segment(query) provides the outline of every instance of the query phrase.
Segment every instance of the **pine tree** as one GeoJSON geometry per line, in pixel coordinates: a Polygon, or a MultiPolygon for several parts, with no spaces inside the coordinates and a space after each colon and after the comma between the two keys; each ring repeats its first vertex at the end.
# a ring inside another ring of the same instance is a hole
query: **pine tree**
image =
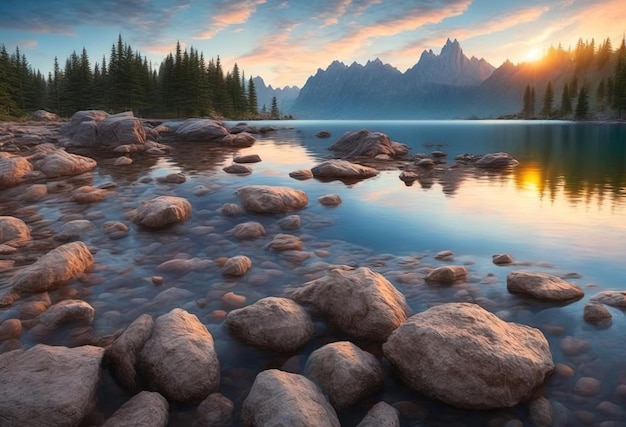
{"type": "Polygon", "coordinates": [[[534,85],[532,88],[531,86],[530,103],[530,116],[533,117],[535,116],[535,112],[536,100],[535,90],[534,85]]]}
{"type": "Polygon", "coordinates": [[[612,107],[616,110],[618,117],[621,117],[623,112],[626,108],[626,39],[623,38],[621,45],[616,54],[617,57],[616,62],[616,66],[613,80],[612,101],[612,107]]]}
{"type": "Polygon", "coordinates": [[[549,81],[545,91],[543,105],[541,112],[541,115],[545,118],[549,118],[552,116],[554,99],[554,95],[551,81],[549,81]]]}
{"type": "Polygon", "coordinates": [[[248,109],[250,113],[254,116],[258,115],[258,102],[255,85],[251,76],[248,81],[248,109]]]}
{"type": "Polygon", "coordinates": [[[527,85],[524,92],[523,99],[523,105],[522,114],[525,119],[531,118],[531,111],[532,110],[531,103],[531,89],[530,85],[527,85]]]}
{"type": "Polygon", "coordinates": [[[565,117],[572,113],[572,101],[569,92],[569,87],[567,83],[565,83],[563,89],[561,103],[561,117],[565,117]]]}
{"type": "Polygon", "coordinates": [[[273,119],[279,119],[280,117],[280,113],[278,108],[276,96],[273,96],[271,104],[270,117],[273,119]]]}
{"type": "Polygon", "coordinates": [[[589,103],[587,89],[586,85],[583,85],[580,89],[576,107],[575,116],[576,120],[584,120],[588,118],[589,114],[589,103]]]}

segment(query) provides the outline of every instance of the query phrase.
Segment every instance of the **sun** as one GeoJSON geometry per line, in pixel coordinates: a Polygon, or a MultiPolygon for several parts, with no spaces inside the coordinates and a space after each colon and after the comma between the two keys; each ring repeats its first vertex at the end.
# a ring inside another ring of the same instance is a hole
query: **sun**
{"type": "Polygon", "coordinates": [[[524,57],[526,61],[533,62],[539,60],[541,57],[541,52],[538,48],[534,48],[530,50],[529,50],[524,57]]]}

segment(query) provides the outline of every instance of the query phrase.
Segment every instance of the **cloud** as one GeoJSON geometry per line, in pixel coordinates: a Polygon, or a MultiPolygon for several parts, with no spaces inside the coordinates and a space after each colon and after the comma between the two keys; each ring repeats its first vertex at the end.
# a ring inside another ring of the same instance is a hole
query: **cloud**
{"type": "Polygon", "coordinates": [[[266,3],[266,0],[239,0],[235,1],[227,0],[216,6],[217,12],[213,14],[207,29],[197,34],[194,39],[204,40],[212,38],[219,32],[233,25],[238,25],[246,23],[255,12],[258,6],[266,3]]]}

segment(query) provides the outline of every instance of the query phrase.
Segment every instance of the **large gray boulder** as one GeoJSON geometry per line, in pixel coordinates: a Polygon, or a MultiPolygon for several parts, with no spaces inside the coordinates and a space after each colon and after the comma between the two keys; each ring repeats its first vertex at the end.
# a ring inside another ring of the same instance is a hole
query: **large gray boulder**
{"type": "Polygon", "coordinates": [[[139,354],[146,342],[151,337],[154,322],[151,316],[147,314],[143,314],[130,324],[124,331],[107,349],[105,354],[105,358],[115,379],[130,392],[135,392],[139,391],[136,368],[136,362],[139,354]]]}
{"type": "Polygon", "coordinates": [[[192,209],[190,202],[184,198],[172,196],[159,196],[152,199],[143,201],[140,207],[128,213],[130,220],[135,223],[150,228],[159,228],[176,223],[184,222],[191,217],[192,209]]]}
{"type": "Polygon", "coordinates": [[[576,284],[567,282],[561,278],[547,274],[535,272],[516,271],[510,273],[507,277],[507,288],[509,292],[522,295],[541,300],[560,302],[576,300],[584,297],[584,293],[576,284]]]}
{"type": "Polygon", "coordinates": [[[343,135],[333,144],[328,148],[343,157],[347,158],[362,157],[369,157],[373,158],[382,154],[392,157],[406,154],[409,148],[401,144],[393,143],[386,134],[379,132],[374,132],[365,129],[355,132],[347,132],[343,135]]]}
{"type": "Polygon", "coordinates": [[[92,346],[85,346],[70,348],[38,344],[26,351],[18,350],[0,354],[0,425],[8,427],[20,427],[24,426],[35,427],[78,426],[96,404],[96,393],[100,377],[100,367],[104,349],[92,346]]]}
{"type": "Polygon", "coordinates": [[[314,351],[307,360],[304,372],[305,376],[310,379],[319,386],[336,410],[341,410],[378,391],[383,386],[383,371],[382,366],[376,357],[370,353],[363,350],[349,342],[345,341],[328,344],[314,351]]]}
{"type": "Polygon", "coordinates": [[[34,263],[22,269],[8,279],[7,283],[15,292],[20,293],[24,292],[35,293],[47,291],[53,287],[76,277],[93,266],[94,260],[92,255],[85,243],[81,242],[71,242],[56,248],[40,258],[34,263]]]}
{"type": "Polygon", "coordinates": [[[379,172],[373,168],[353,163],[346,160],[333,159],[325,161],[313,167],[311,170],[312,175],[316,178],[329,180],[332,179],[363,179],[372,177],[378,175],[379,172]]]}
{"type": "Polygon", "coordinates": [[[11,155],[0,151],[0,189],[16,186],[24,181],[29,173],[33,172],[33,166],[28,160],[20,156],[11,155]]]}
{"type": "Polygon", "coordinates": [[[229,135],[228,130],[219,122],[214,120],[206,119],[191,118],[184,121],[181,125],[176,128],[175,133],[176,138],[183,141],[192,141],[199,142],[203,141],[212,142],[222,142],[225,136],[229,135]]]}
{"type": "Polygon", "coordinates": [[[181,402],[196,402],[205,398],[219,387],[220,379],[220,368],[212,336],[198,318],[184,310],[177,308],[157,318],[154,324],[152,335],[146,342],[139,355],[138,362],[139,368],[152,386],[169,400],[181,402]]]}
{"type": "Polygon", "coordinates": [[[486,409],[514,406],[532,397],[555,367],[547,340],[539,330],[523,325],[505,322],[477,305],[466,303],[449,303],[433,307],[408,319],[404,324],[394,331],[383,345],[383,353],[397,371],[404,382],[417,391],[461,408],[486,409]]]}
{"type": "Polygon", "coordinates": [[[348,267],[332,268],[325,276],[307,283],[302,287],[292,291],[291,296],[294,300],[302,304],[310,304],[326,315],[330,323],[347,333],[357,337],[377,341],[385,341],[389,335],[406,320],[408,309],[405,298],[384,276],[365,267],[354,269],[348,267]]]}
{"type": "Polygon", "coordinates": [[[145,129],[140,119],[134,117],[133,112],[124,112],[117,114],[108,116],[103,120],[99,122],[97,128],[100,146],[115,147],[133,144],[140,145],[145,143],[147,138],[145,129]]]}
{"type": "Polygon", "coordinates": [[[242,413],[242,425],[247,426],[283,426],[306,427],[341,427],[335,411],[326,398],[316,385],[304,376],[285,372],[274,369],[269,369],[258,374],[243,404],[242,413]]]}
{"type": "Polygon", "coordinates": [[[169,405],[166,399],[157,392],[142,391],[132,397],[126,402],[110,417],[106,421],[102,427],[166,427],[169,420],[169,405]]]}
{"type": "Polygon", "coordinates": [[[260,300],[251,305],[238,309],[230,311],[226,317],[225,322],[231,333],[249,345],[276,352],[290,352],[295,351],[304,345],[313,337],[315,330],[312,320],[305,309],[290,299],[275,297],[268,297],[260,300]]]}
{"type": "Polygon", "coordinates": [[[31,239],[30,230],[28,226],[21,219],[11,216],[0,216],[0,244],[4,244],[9,242],[18,243],[27,241],[31,239]]]}
{"type": "Polygon", "coordinates": [[[245,210],[254,213],[283,213],[304,208],[308,203],[308,197],[303,191],[285,187],[262,185],[243,186],[234,192],[240,199],[245,210]]]}
{"type": "Polygon", "coordinates": [[[35,170],[40,171],[46,178],[52,178],[66,176],[73,176],[88,172],[96,168],[97,162],[91,158],[75,154],[69,153],[63,149],[60,149],[51,144],[42,144],[37,147],[37,153],[31,156],[30,160],[35,170]]]}

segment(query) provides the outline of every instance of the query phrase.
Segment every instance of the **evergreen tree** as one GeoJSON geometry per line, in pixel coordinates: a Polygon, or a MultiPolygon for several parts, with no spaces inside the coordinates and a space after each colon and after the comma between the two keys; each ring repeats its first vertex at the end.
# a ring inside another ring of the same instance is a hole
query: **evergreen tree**
{"type": "Polygon", "coordinates": [[[280,113],[278,108],[276,96],[273,96],[271,104],[270,117],[273,119],[279,119],[280,117],[280,113]]]}
{"type": "Polygon", "coordinates": [[[10,86],[11,76],[11,65],[9,56],[4,45],[0,46],[0,116],[11,116],[17,114],[18,108],[11,94],[10,86]]]}
{"type": "Polygon", "coordinates": [[[258,102],[255,85],[251,76],[248,81],[248,109],[250,113],[254,116],[258,115],[258,102]]]}
{"type": "Polygon", "coordinates": [[[535,112],[536,100],[535,90],[534,85],[532,88],[531,86],[530,103],[530,113],[531,117],[534,117],[535,116],[535,112]]]}
{"type": "Polygon", "coordinates": [[[532,117],[531,114],[532,109],[531,102],[531,89],[530,85],[527,85],[524,92],[523,99],[523,106],[522,113],[523,117],[527,119],[532,117]]]}
{"type": "Polygon", "coordinates": [[[576,120],[584,120],[588,118],[589,114],[589,103],[587,89],[586,85],[583,85],[580,90],[576,106],[575,116],[576,120]]]}
{"type": "Polygon", "coordinates": [[[567,83],[565,83],[563,89],[562,93],[561,106],[561,116],[564,117],[572,113],[572,101],[569,92],[569,88],[567,83]]]}
{"type": "Polygon", "coordinates": [[[612,101],[612,107],[616,110],[618,117],[621,117],[623,112],[626,108],[626,41],[623,37],[621,45],[616,54],[616,66],[613,80],[612,101]]]}
{"type": "Polygon", "coordinates": [[[605,103],[604,103],[606,96],[606,86],[605,79],[601,79],[598,85],[596,93],[596,97],[597,103],[601,111],[603,111],[605,107],[605,103]]]}
{"type": "Polygon", "coordinates": [[[541,115],[545,118],[549,118],[552,116],[554,100],[554,94],[551,81],[549,81],[545,91],[543,105],[541,112],[541,115]]]}

